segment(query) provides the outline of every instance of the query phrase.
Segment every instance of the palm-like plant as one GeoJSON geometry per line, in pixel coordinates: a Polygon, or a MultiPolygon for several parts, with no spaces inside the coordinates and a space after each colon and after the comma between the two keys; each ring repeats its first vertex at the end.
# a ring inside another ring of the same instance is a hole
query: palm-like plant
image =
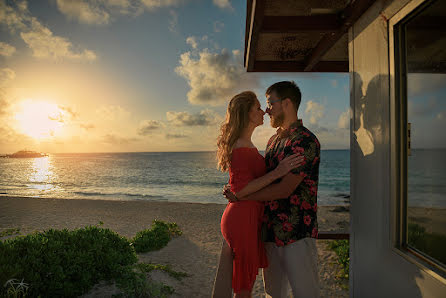
{"type": "Polygon", "coordinates": [[[4,285],[7,289],[7,297],[22,298],[26,297],[29,286],[27,283],[26,284],[22,278],[21,282],[16,279],[9,279],[4,285]]]}

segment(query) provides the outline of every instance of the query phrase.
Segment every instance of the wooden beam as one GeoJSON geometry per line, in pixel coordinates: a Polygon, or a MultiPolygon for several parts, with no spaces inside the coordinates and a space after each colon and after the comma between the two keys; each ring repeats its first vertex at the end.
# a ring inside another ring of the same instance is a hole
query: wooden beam
{"type": "Polygon", "coordinates": [[[327,15],[299,16],[264,16],[263,23],[261,31],[263,33],[293,33],[305,31],[320,31],[333,32],[337,31],[342,23],[338,15],[336,14],[331,14],[327,15]]]}
{"type": "Polygon", "coordinates": [[[265,0],[253,0],[252,3],[249,32],[249,36],[247,44],[247,48],[245,58],[245,66],[248,72],[253,68],[255,59],[255,52],[257,48],[258,38],[259,40],[260,29],[261,29],[264,16],[265,4],[265,0]]]}
{"type": "MultiPolygon", "coordinates": [[[[252,69],[248,70],[250,72],[304,72],[306,65],[306,63],[302,61],[301,62],[295,61],[256,61],[252,69]]],[[[310,71],[315,72],[349,72],[349,65],[348,61],[321,61],[310,71]]]]}
{"type": "Polygon", "coordinates": [[[247,6],[246,11],[247,11],[246,15],[245,34],[245,38],[244,57],[244,65],[246,65],[246,57],[247,53],[249,36],[250,32],[252,9],[252,4],[253,0],[247,0],[247,6]]]}
{"type": "Polygon", "coordinates": [[[343,21],[341,25],[336,32],[329,33],[325,35],[313,50],[306,58],[305,61],[306,65],[304,71],[314,71],[313,68],[318,64],[320,60],[361,16],[376,0],[357,0],[352,2],[341,12],[339,16],[343,21]]]}
{"type": "Polygon", "coordinates": [[[345,233],[326,231],[322,231],[318,233],[318,239],[323,240],[321,239],[330,240],[340,240],[344,239],[348,240],[350,235],[348,234],[350,233],[345,233]]]}

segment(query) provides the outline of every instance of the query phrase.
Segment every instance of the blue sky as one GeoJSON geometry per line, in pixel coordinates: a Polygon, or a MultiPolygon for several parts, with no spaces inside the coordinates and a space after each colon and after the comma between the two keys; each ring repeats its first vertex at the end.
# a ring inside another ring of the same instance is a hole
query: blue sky
{"type": "MultiPolygon", "coordinates": [[[[10,5],[11,1],[0,0],[0,153],[8,153],[25,148],[49,152],[121,152],[144,151],[190,151],[215,150],[215,140],[229,100],[235,94],[244,90],[252,90],[258,94],[261,105],[265,108],[264,90],[273,83],[282,80],[293,80],[300,86],[303,96],[299,114],[305,125],[316,133],[324,149],[344,149],[349,147],[349,74],[246,73],[243,66],[246,2],[221,0],[149,0],[131,1],[127,0],[63,1],[17,1],[10,5]]],[[[269,118],[265,115],[265,124],[257,129],[252,139],[261,151],[274,131],[269,125],[269,118]]]]}

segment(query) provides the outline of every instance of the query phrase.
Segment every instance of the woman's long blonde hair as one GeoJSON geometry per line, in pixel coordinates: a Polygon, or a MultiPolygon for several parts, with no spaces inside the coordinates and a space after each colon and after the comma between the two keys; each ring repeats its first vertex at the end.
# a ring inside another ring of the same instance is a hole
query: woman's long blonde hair
{"type": "Polygon", "coordinates": [[[217,157],[218,167],[221,171],[225,172],[229,170],[232,155],[232,151],[236,141],[240,137],[242,132],[247,126],[249,122],[249,112],[251,108],[256,102],[257,98],[254,92],[249,91],[245,91],[234,96],[229,103],[226,114],[225,120],[220,128],[220,134],[217,140],[217,157]]]}

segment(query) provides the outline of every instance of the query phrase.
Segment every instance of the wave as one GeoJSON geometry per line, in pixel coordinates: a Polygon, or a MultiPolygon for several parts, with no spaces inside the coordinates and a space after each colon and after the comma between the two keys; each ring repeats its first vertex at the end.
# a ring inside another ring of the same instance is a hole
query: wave
{"type": "Polygon", "coordinates": [[[126,193],[117,192],[113,193],[92,192],[90,192],[76,191],[74,194],[86,196],[119,196],[143,198],[158,199],[163,198],[163,196],[159,195],[136,194],[126,193]]]}
{"type": "Polygon", "coordinates": [[[350,194],[342,193],[337,193],[333,195],[332,196],[334,197],[348,199],[350,198],[350,194]]]}
{"type": "Polygon", "coordinates": [[[223,187],[227,182],[228,184],[228,180],[226,178],[221,181],[214,182],[198,181],[177,180],[170,180],[166,181],[166,180],[153,181],[153,184],[158,185],[186,185],[195,186],[210,187],[214,187],[223,188],[223,187]]]}

